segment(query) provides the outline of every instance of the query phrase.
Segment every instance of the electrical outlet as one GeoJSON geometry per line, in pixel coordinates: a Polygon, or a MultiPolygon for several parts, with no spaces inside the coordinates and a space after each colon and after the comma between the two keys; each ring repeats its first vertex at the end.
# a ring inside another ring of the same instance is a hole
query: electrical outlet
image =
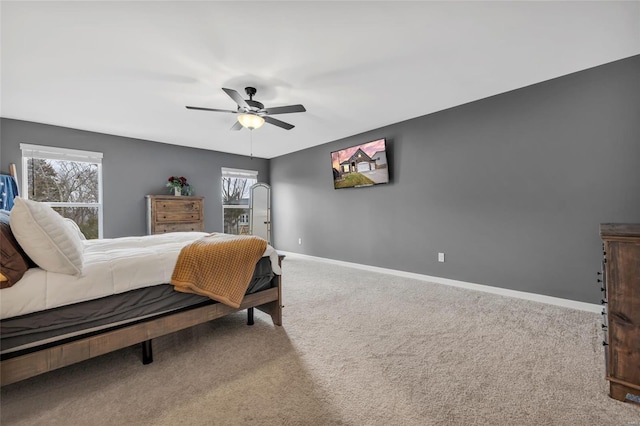
{"type": "Polygon", "coordinates": [[[298,244],[301,245],[302,244],[302,240],[300,237],[298,240],[298,244]]]}
{"type": "Polygon", "coordinates": [[[443,253],[438,253],[438,262],[445,262],[445,254],[443,253]]]}

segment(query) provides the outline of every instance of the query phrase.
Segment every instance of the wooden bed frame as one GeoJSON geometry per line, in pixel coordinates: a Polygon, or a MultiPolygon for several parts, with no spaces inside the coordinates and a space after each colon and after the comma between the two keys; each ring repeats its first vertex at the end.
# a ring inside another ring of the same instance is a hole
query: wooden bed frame
{"type": "MultiPolygon", "coordinates": [[[[253,310],[256,308],[270,315],[275,325],[282,326],[282,295],[281,288],[282,280],[280,275],[274,275],[270,288],[251,294],[246,294],[238,310],[218,302],[144,320],[135,324],[94,334],[69,341],[36,349],[27,353],[0,361],[0,387],[44,373],[130,346],[142,343],[144,365],[152,362],[152,339],[219,318],[244,309],[248,309],[248,324],[253,325],[253,310]]],[[[279,265],[285,256],[279,255],[279,265]]]]}

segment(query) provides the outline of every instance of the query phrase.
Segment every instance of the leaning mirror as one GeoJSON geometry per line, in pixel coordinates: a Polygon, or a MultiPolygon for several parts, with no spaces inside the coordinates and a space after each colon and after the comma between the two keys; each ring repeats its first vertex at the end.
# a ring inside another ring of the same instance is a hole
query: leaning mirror
{"type": "Polygon", "coordinates": [[[271,225],[270,196],[270,185],[263,183],[256,183],[250,187],[250,207],[249,211],[250,227],[250,234],[264,238],[270,245],[271,225]]]}

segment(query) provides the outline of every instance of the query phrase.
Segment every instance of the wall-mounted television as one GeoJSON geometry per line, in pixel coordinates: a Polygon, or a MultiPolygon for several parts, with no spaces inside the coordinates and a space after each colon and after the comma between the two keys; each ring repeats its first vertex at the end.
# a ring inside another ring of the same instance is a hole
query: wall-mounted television
{"type": "Polygon", "coordinates": [[[386,138],[376,140],[335,151],[331,153],[334,187],[335,189],[355,187],[362,187],[388,183],[389,181],[388,166],[386,152],[386,138]]]}

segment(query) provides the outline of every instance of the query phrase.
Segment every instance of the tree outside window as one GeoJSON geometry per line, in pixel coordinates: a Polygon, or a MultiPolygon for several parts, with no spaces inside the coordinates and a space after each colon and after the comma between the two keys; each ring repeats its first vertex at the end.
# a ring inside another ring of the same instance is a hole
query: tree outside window
{"type": "Polygon", "coordinates": [[[100,238],[102,226],[101,179],[101,160],[102,154],[48,147],[43,147],[31,145],[21,145],[23,152],[23,186],[24,197],[32,200],[46,203],[63,216],[75,221],[87,239],[100,238]]]}
{"type": "Polygon", "coordinates": [[[249,233],[249,228],[247,220],[249,212],[249,204],[250,190],[251,186],[257,183],[257,172],[245,170],[230,169],[222,168],[222,193],[223,215],[223,228],[225,233],[242,235],[249,233]]]}

